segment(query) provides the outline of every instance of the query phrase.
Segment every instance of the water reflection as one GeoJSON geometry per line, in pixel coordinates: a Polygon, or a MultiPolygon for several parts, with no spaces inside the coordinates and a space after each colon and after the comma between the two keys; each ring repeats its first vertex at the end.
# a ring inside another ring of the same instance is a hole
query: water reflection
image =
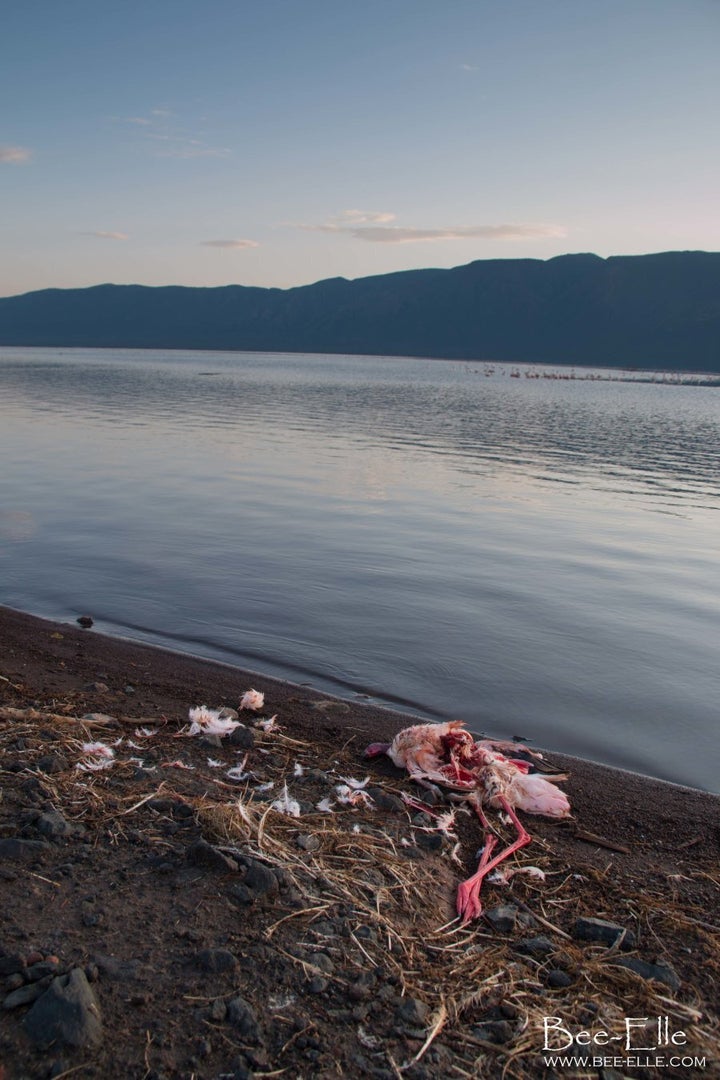
{"type": "Polygon", "coordinates": [[[715,786],[713,726],[718,687],[717,621],[720,593],[716,563],[720,398],[715,388],[514,378],[472,364],[398,359],[0,349],[0,449],[9,464],[0,516],[0,562],[6,603],[58,617],[91,609],[99,626],[345,692],[366,692],[431,716],[463,716],[479,729],[505,734],[520,729],[538,742],[700,786],[715,786]],[[697,751],[691,762],[684,751],[689,739],[697,751]]]}

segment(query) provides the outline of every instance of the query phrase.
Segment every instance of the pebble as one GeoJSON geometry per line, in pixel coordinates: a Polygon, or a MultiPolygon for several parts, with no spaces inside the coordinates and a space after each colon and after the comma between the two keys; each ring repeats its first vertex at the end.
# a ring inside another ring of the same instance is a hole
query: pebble
{"type": "Polygon", "coordinates": [[[427,1017],[429,1010],[427,1005],[419,999],[413,998],[404,998],[396,1011],[396,1019],[407,1024],[418,1025],[423,1025],[427,1017]]]}
{"type": "Polygon", "coordinates": [[[76,967],[67,975],[53,979],[49,987],[34,1003],[22,1022],[26,1033],[34,1044],[41,1049],[46,1049],[53,1045],[61,1046],[90,1047],[97,1046],[103,1041],[102,1023],[99,1003],[82,970],[76,967]]]}
{"type": "Polygon", "coordinates": [[[310,834],[301,834],[296,837],[296,844],[303,850],[312,852],[318,850],[321,845],[321,841],[316,835],[310,834]]]}
{"type": "Polygon", "coordinates": [[[625,933],[620,949],[629,950],[634,948],[636,944],[635,934],[630,930],[617,924],[596,918],[581,917],[576,920],[573,930],[573,937],[577,940],[593,942],[600,942],[609,946],[614,945],[620,935],[625,933]]]}
{"type": "Polygon", "coordinates": [[[79,625],[84,628],[89,628],[94,625],[94,621],[91,616],[87,615],[81,615],[75,620],[79,625]]]}
{"type": "Polygon", "coordinates": [[[239,996],[230,1000],[227,1004],[226,1021],[235,1028],[238,1035],[246,1042],[258,1044],[261,1040],[261,1030],[255,1013],[251,1005],[243,997],[239,996]]]}
{"type": "Polygon", "coordinates": [[[49,845],[44,841],[26,839],[18,837],[12,837],[8,838],[0,839],[0,860],[7,859],[15,859],[20,860],[29,859],[37,856],[43,852],[49,849],[49,845]]]}
{"type": "Polygon", "coordinates": [[[681,979],[670,965],[663,961],[654,964],[635,957],[629,958],[619,958],[613,962],[617,965],[630,970],[647,980],[655,980],[663,983],[676,992],[681,986],[681,979]]]}
{"type": "Polygon", "coordinates": [[[545,978],[546,985],[550,988],[557,989],[569,987],[573,982],[573,978],[566,972],[560,969],[552,969],[547,974],[545,978]]]}
{"type": "Polygon", "coordinates": [[[188,848],[186,855],[188,861],[193,865],[201,866],[208,869],[218,870],[222,872],[238,872],[238,864],[235,859],[227,855],[203,839],[199,839],[188,848]]]}
{"type": "Polygon", "coordinates": [[[67,771],[69,768],[69,761],[61,754],[50,753],[39,758],[36,763],[36,771],[40,772],[46,775],[51,775],[67,771]]]}
{"type": "Polygon", "coordinates": [[[51,810],[40,815],[36,822],[36,828],[39,833],[52,839],[63,837],[82,836],[87,831],[81,823],[69,822],[58,810],[51,810]]]}
{"type": "Polygon", "coordinates": [[[515,927],[519,910],[515,905],[509,904],[502,904],[489,909],[484,913],[485,917],[496,931],[504,933],[512,931],[515,927]]]}
{"type": "Polygon", "coordinates": [[[545,956],[555,951],[556,947],[554,942],[546,936],[541,935],[531,938],[522,939],[516,943],[515,950],[523,955],[534,957],[540,957],[545,956]]]}

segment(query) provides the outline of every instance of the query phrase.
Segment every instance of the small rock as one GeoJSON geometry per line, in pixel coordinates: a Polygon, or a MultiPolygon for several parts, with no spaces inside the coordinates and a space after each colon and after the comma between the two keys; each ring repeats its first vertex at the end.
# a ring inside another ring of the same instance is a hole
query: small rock
{"type": "Polygon", "coordinates": [[[253,749],[255,740],[254,732],[243,724],[239,724],[223,741],[227,744],[237,749],[253,749]]]}
{"type": "Polygon", "coordinates": [[[424,832],[417,835],[417,845],[428,851],[439,851],[443,845],[443,836],[437,831],[428,833],[424,832]]]}
{"type": "Polygon", "coordinates": [[[3,1009],[9,1010],[32,1003],[45,993],[48,984],[44,985],[40,982],[36,982],[23,985],[10,993],[4,998],[2,1005],[3,1009]]]}
{"type": "Polygon", "coordinates": [[[308,979],[307,988],[310,993],[317,994],[326,990],[329,985],[329,980],[323,976],[315,975],[308,979]]]}
{"type": "Polygon", "coordinates": [[[256,1044],[260,1042],[261,1034],[259,1025],[254,1011],[249,1003],[243,998],[239,996],[227,1002],[227,1022],[235,1028],[238,1035],[245,1041],[256,1044]]]}
{"type": "Polygon", "coordinates": [[[42,1050],[55,1044],[79,1047],[99,1045],[102,1041],[102,1023],[99,1005],[94,993],[81,969],[75,968],[68,975],[53,979],[48,989],[35,1002],[23,1020],[23,1027],[33,1043],[42,1050]]]}
{"type": "Polygon", "coordinates": [[[36,770],[44,774],[49,775],[65,772],[69,769],[69,762],[63,755],[59,754],[50,753],[39,758],[36,763],[36,770]]]}
{"type": "Polygon", "coordinates": [[[52,839],[64,837],[80,836],[85,834],[85,828],[82,824],[67,821],[58,810],[50,810],[40,815],[36,822],[36,828],[39,833],[52,839]]]}
{"type": "Polygon", "coordinates": [[[197,965],[201,970],[212,973],[220,973],[234,970],[237,965],[237,959],[228,949],[217,949],[203,949],[196,954],[195,961],[197,965]]]}
{"type": "Polygon", "coordinates": [[[59,961],[57,957],[45,960],[41,960],[29,966],[26,973],[26,978],[28,982],[35,982],[48,976],[55,976],[59,974],[59,961]]]}
{"type": "Polygon", "coordinates": [[[16,990],[23,985],[25,981],[23,976],[19,971],[6,977],[4,981],[5,988],[8,992],[16,990]]]}
{"type": "Polygon", "coordinates": [[[82,615],[75,620],[81,627],[85,628],[89,628],[93,626],[94,620],[88,615],[82,615]]]}
{"type": "Polygon", "coordinates": [[[227,1012],[227,1008],[226,1004],[222,998],[218,998],[213,1001],[210,1009],[210,1013],[209,1017],[212,1022],[223,1022],[226,1018],[227,1012]]]}
{"type": "Polygon", "coordinates": [[[502,1045],[510,1042],[513,1036],[514,1032],[513,1026],[506,1020],[496,1020],[480,1024],[472,1028],[471,1033],[477,1038],[498,1045],[502,1045]]]}
{"type": "Polygon", "coordinates": [[[384,811],[402,813],[405,809],[405,805],[399,797],[385,791],[382,787],[375,786],[366,788],[368,794],[373,800],[377,808],[384,811]]]}
{"type": "Polygon", "coordinates": [[[515,905],[509,904],[503,904],[493,907],[485,912],[485,917],[496,931],[504,933],[510,932],[514,929],[518,915],[518,909],[515,905]]]}
{"type": "Polygon", "coordinates": [[[545,980],[547,986],[553,989],[565,988],[573,984],[573,978],[566,972],[560,969],[552,969],[547,974],[545,980]]]}
{"type": "Polygon", "coordinates": [[[227,873],[228,872],[238,872],[238,863],[232,858],[201,838],[189,847],[187,851],[187,860],[192,864],[227,873]]]}
{"type": "Polygon", "coordinates": [[[130,684],[126,684],[123,688],[123,691],[125,694],[130,696],[136,694],[136,688],[130,684]]]}
{"type": "Polygon", "coordinates": [[[516,951],[523,955],[531,956],[535,958],[545,956],[555,951],[556,947],[553,941],[545,936],[535,936],[537,937],[523,939],[517,942],[515,946],[516,951]]]}
{"type": "Polygon", "coordinates": [[[633,932],[617,924],[596,918],[580,917],[576,921],[573,931],[573,937],[577,940],[595,942],[600,942],[609,946],[614,945],[620,935],[624,934],[620,948],[627,950],[634,948],[636,944],[636,938],[633,932]]]}
{"type": "Polygon", "coordinates": [[[26,839],[18,837],[11,837],[9,838],[0,839],[0,860],[5,859],[11,859],[22,860],[36,857],[43,852],[49,850],[49,845],[44,841],[26,839]]]}
{"type": "Polygon", "coordinates": [[[321,845],[321,841],[316,835],[310,834],[301,834],[296,837],[296,844],[303,850],[311,852],[319,849],[321,845]]]}
{"type": "Polygon", "coordinates": [[[333,974],[335,966],[330,956],[325,953],[319,952],[311,955],[309,961],[312,965],[324,974],[333,974]]]}
{"type": "Polygon", "coordinates": [[[427,1005],[419,999],[413,998],[404,998],[398,1007],[396,1013],[396,1019],[404,1023],[419,1026],[424,1024],[429,1011],[427,1005]]]}
{"type": "Polygon", "coordinates": [[[84,685],[83,689],[88,692],[100,694],[106,694],[110,692],[107,684],[101,681],[95,681],[84,685]]]}
{"type": "Polygon", "coordinates": [[[275,897],[279,891],[279,882],[272,870],[259,861],[246,856],[243,861],[246,867],[246,872],[242,883],[257,897],[275,897]]]}
{"type": "Polygon", "coordinates": [[[670,965],[663,961],[653,964],[634,957],[629,958],[619,958],[613,962],[617,965],[630,970],[647,980],[655,980],[663,983],[676,992],[681,986],[681,979],[670,965]]]}
{"type": "Polygon", "coordinates": [[[137,959],[123,960],[110,955],[96,955],[92,961],[101,974],[111,981],[132,981],[142,976],[142,969],[140,963],[137,959]]]}

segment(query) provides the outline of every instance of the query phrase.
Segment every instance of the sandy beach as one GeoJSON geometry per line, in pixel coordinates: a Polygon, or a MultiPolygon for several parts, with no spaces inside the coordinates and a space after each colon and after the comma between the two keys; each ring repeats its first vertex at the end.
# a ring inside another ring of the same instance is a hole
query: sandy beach
{"type": "Polygon", "coordinates": [[[455,888],[474,867],[483,832],[471,814],[458,813],[452,840],[435,829],[434,809],[407,808],[400,795],[423,793],[386,758],[363,759],[367,743],[386,740],[416,719],[219,664],[0,608],[0,857],[5,917],[0,939],[0,1077],[208,1078],[283,1075],[288,1077],[655,1076],[657,1055],[667,1055],[663,1075],[694,1076],[703,1057],[706,1076],[720,1076],[718,1033],[720,797],[553,754],[552,761],[570,774],[564,785],[574,812],[569,822],[523,816],[535,842],[515,857],[515,866],[539,866],[546,880],[523,874],[483,889],[484,913],[466,928],[452,922],[455,888]],[[190,706],[235,708],[249,687],[265,695],[261,710],[240,712],[244,727],[215,746],[185,737],[190,706]],[[619,1033],[611,1054],[590,1045],[601,1065],[555,1066],[546,1057],[579,1031],[619,1033]],[[624,1045],[626,1017],[663,1017],[653,1050],[633,1055],[624,1045]],[[113,747],[116,762],[106,770],[82,771],[83,744],[92,739],[113,747]],[[55,1015],[72,989],[94,1022],[67,1031],[55,1015]],[[344,805],[337,800],[337,784],[368,776],[371,799],[344,805]],[[285,788],[299,808],[296,818],[271,807],[285,788]],[[684,1033],[667,1046],[662,1033],[684,1033]]]}

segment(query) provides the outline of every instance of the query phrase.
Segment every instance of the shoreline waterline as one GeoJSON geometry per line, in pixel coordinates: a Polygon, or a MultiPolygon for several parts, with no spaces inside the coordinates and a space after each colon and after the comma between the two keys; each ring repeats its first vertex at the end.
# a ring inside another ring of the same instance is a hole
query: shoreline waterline
{"type": "MultiPolygon", "coordinates": [[[[362,729],[372,733],[375,741],[390,740],[395,732],[413,724],[428,722],[427,718],[405,710],[395,709],[384,703],[342,697],[307,683],[298,683],[263,672],[146,641],[118,635],[112,635],[92,629],[81,629],[72,622],[53,619],[0,604],[0,642],[4,639],[8,624],[12,623],[15,632],[26,632],[29,636],[61,634],[77,643],[93,641],[106,654],[113,654],[119,667],[131,654],[134,665],[143,653],[167,663],[190,667],[199,673],[204,669],[236,680],[238,689],[257,682],[269,687],[284,700],[302,694],[311,694],[362,715],[362,729]]],[[[609,764],[532,745],[566,772],[612,776],[617,784],[661,793],[664,789],[676,795],[720,801],[720,794],[609,764]]],[[[491,734],[497,738],[507,738],[511,734],[498,731],[491,734]]],[[[188,707],[200,703],[188,700],[188,707]]]]}

